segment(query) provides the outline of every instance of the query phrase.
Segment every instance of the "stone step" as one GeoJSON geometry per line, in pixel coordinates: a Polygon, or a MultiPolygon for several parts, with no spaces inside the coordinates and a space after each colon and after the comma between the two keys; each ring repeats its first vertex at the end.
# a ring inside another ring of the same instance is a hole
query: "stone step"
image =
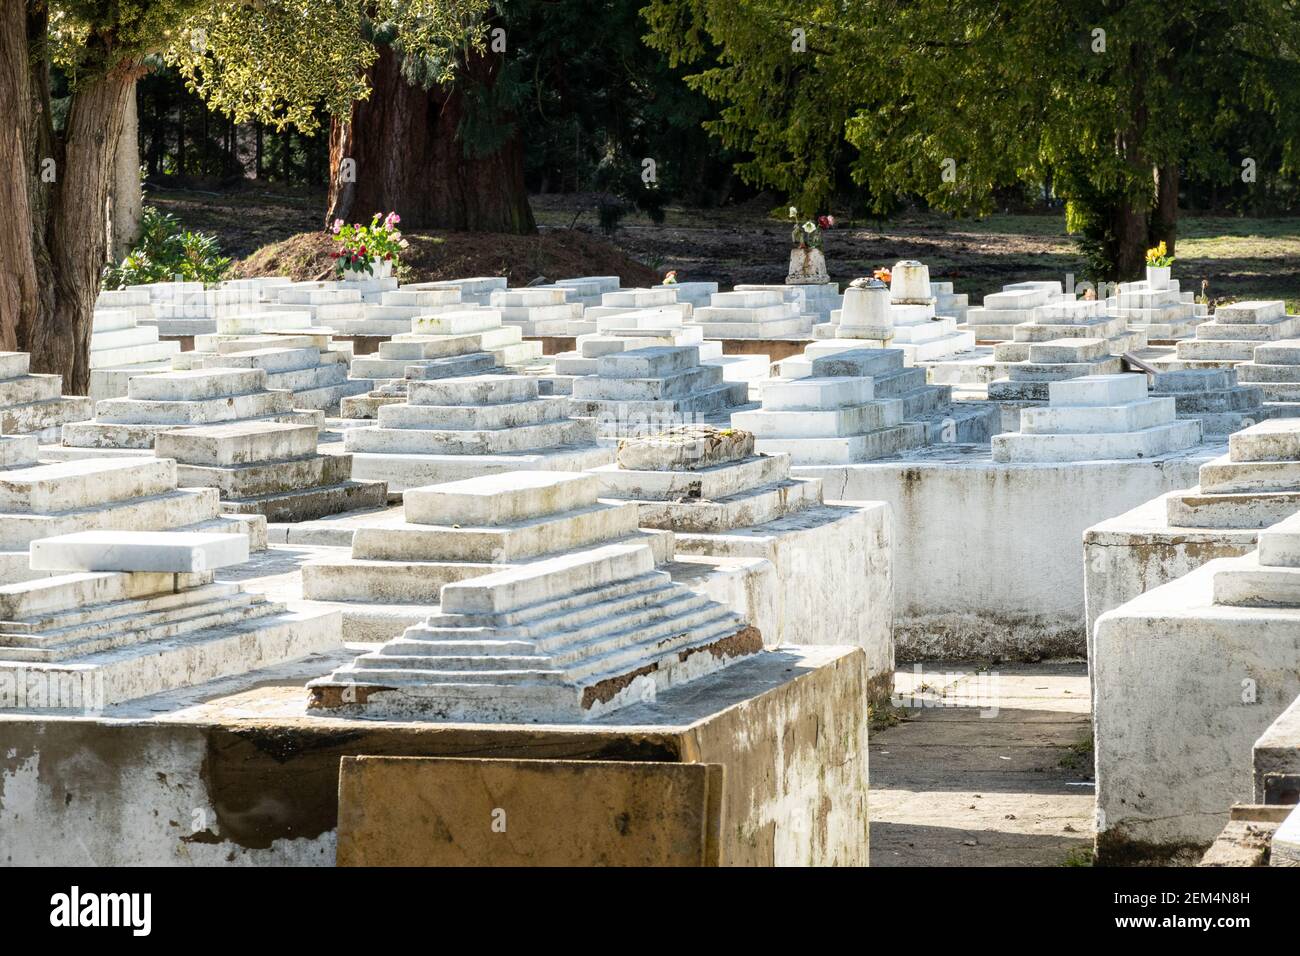
{"type": "Polygon", "coordinates": [[[1245,530],[1266,528],[1296,513],[1300,508],[1300,488],[1284,491],[1252,491],[1244,493],[1199,493],[1196,488],[1190,492],[1171,495],[1166,500],[1166,517],[1171,528],[1183,527],[1245,530]]]}
{"type": "Polygon", "coordinates": [[[168,341],[116,349],[104,349],[91,354],[90,363],[93,370],[132,366],[168,361],[180,352],[180,343],[168,341]]]}
{"type": "Polygon", "coordinates": [[[536,450],[571,444],[580,432],[580,424],[569,419],[495,430],[452,430],[385,428],[378,426],[365,426],[347,430],[344,434],[345,449],[350,452],[440,455],[493,455],[536,450]]]}
{"type": "Polygon", "coordinates": [[[1085,361],[1080,363],[1040,364],[1032,362],[1013,363],[1008,366],[1008,380],[1014,382],[1049,382],[1095,375],[1121,374],[1122,362],[1117,358],[1108,356],[1100,360],[1085,361]]]}
{"type": "MultiPolygon", "coordinates": [[[[1245,362],[1236,366],[1235,370],[1239,381],[1244,383],[1281,384],[1288,386],[1300,386],[1300,364],[1267,364],[1257,361],[1260,349],[1256,349],[1257,360],[1253,362],[1245,362]]],[[[1297,349],[1297,356],[1300,357],[1300,349],[1297,349]]]]}
{"type": "Polygon", "coordinates": [[[264,369],[268,374],[267,387],[278,387],[269,384],[271,374],[294,370],[315,368],[324,360],[319,349],[309,347],[297,348],[279,348],[269,347],[244,351],[217,353],[197,358],[195,368],[225,368],[264,369]]]}
{"type": "Polygon", "coordinates": [[[41,402],[60,400],[61,395],[61,377],[56,375],[38,374],[30,374],[19,378],[0,381],[0,403],[9,406],[26,405],[41,402]]]}
{"type": "Polygon", "coordinates": [[[637,535],[637,506],[632,503],[592,503],[562,512],[543,515],[496,527],[481,527],[405,524],[386,527],[358,528],[353,534],[352,557],[359,560],[414,561],[444,561],[499,564],[595,546],[637,535]]]}
{"type": "MultiPolygon", "coordinates": [[[[1171,393],[1177,404],[1177,412],[1181,415],[1201,415],[1243,413],[1255,412],[1260,417],[1259,413],[1264,397],[1263,389],[1252,386],[1235,386],[1231,388],[1198,393],[1194,392],[1171,393]]],[[[1154,398],[1161,393],[1152,390],[1151,394],[1154,398]]]]}
{"type": "Polygon", "coordinates": [[[461,297],[459,291],[454,289],[436,289],[415,290],[398,288],[400,289],[381,292],[380,303],[386,305],[412,307],[434,307],[460,304],[461,297]]]}
{"type": "Polygon", "coordinates": [[[351,375],[357,379],[397,379],[408,378],[426,380],[444,378],[473,376],[490,372],[496,365],[495,357],[489,352],[472,352],[467,354],[425,359],[420,358],[390,359],[363,357],[354,360],[351,367],[351,375]]]}
{"type": "Polygon", "coordinates": [[[478,334],[462,335],[430,336],[425,335],[391,339],[380,344],[377,355],[359,356],[353,359],[354,374],[358,377],[382,377],[377,375],[366,375],[356,370],[357,363],[365,361],[422,360],[456,357],[485,350],[482,344],[483,336],[478,334]]]}
{"type": "Polygon", "coordinates": [[[492,527],[565,512],[594,505],[600,488],[600,481],[592,475],[557,472],[525,472],[483,476],[479,478],[408,490],[403,499],[405,519],[411,524],[474,527],[492,527]]]}
{"type": "Polygon", "coordinates": [[[684,502],[666,501],[638,502],[640,527],[661,529],[679,534],[676,540],[679,550],[683,542],[680,534],[712,534],[761,525],[822,504],[821,483],[815,479],[787,479],[713,498],[690,499],[684,502]]]}
{"type": "Polygon", "coordinates": [[[0,433],[11,435],[35,434],[43,436],[42,441],[57,440],[57,430],[59,426],[88,419],[93,412],[93,404],[88,398],[76,397],[66,397],[18,405],[3,404],[3,395],[0,393],[0,433]]]}
{"type": "Polygon", "coordinates": [[[266,521],[278,523],[310,521],[350,511],[382,511],[388,505],[388,491],[385,481],[356,481],[343,478],[333,483],[237,498],[231,497],[222,500],[221,507],[232,516],[263,516],[266,521]]]}
{"type": "Polygon", "coordinates": [[[1300,568],[1300,523],[1296,514],[1292,514],[1261,533],[1258,540],[1258,560],[1261,566],[1283,568],[1300,568]]]}
{"type": "Polygon", "coordinates": [[[62,462],[0,472],[0,513],[52,513],[96,507],[123,500],[163,494],[174,490],[177,480],[175,463],[166,459],[120,460],[103,459],[62,462]]]}
{"type": "Polygon", "coordinates": [[[1260,561],[1260,552],[1255,552],[1233,560],[1232,568],[1216,571],[1213,577],[1213,602],[1218,605],[1250,607],[1300,607],[1300,570],[1292,566],[1265,566],[1260,561]]]}
{"type": "Polygon", "coordinates": [[[761,391],[764,411],[818,410],[861,405],[872,400],[874,396],[873,380],[867,377],[810,377],[784,381],[772,381],[763,384],[761,391]]]}
{"type": "Polygon", "coordinates": [[[413,405],[451,406],[456,405],[483,405],[524,402],[538,398],[538,383],[534,378],[523,376],[501,375],[481,375],[471,377],[424,381],[412,381],[408,386],[408,402],[413,405]]]}
{"type": "Polygon", "coordinates": [[[1300,366],[1300,339],[1282,339],[1268,343],[1262,343],[1256,346],[1253,358],[1254,363],[1263,366],[1300,366]]]}
{"type": "MultiPolygon", "coordinates": [[[[219,515],[218,493],[214,488],[176,489],[162,494],[116,501],[107,506],[99,503],[78,509],[49,514],[15,513],[0,515],[0,551],[26,550],[32,540],[84,530],[97,529],[137,530],[142,529],[167,530],[187,527],[216,519],[219,515]]],[[[95,462],[111,461],[116,462],[123,459],[89,459],[95,462]]]]}
{"type": "Polygon", "coordinates": [[[1263,421],[1229,437],[1229,457],[1232,462],[1291,461],[1300,460],[1300,422],[1293,419],[1282,418],[1263,421]]]}
{"type": "Polygon", "coordinates": [[[48,641],[52,632],[90,634],[108,622],[118,623],[120,609],[128,603],[144,613],[178,611],[183,614],[195,605],[212,602],[255,599],[261,596],[246,594],[238,584],[230,582],[213,583],[211,574],[197,576],[186,576],[186,587],[168,589],[152,593],[144,592],[131,598],[48,610],[17,620],[0,622],[5,641],[15,647],[38,647],[48,641]]]}
{"type": "Polygon", "coordinates": [[[1020,430],[1022,434],[1053,435],[1073,435],[1103,433],[1130,433],[1174,421],[1176,409],[1173,398],[1154,398],[1113,406],[1077,406],[1024,408],[1020,414],[1020,430]]]}
{"type": "Polygon", "coordinates": [[[171,402],[194,402],[245,395],[265,390],[266,372],[260,369],[192,369],[136,378],[129,383],[127,398],[144,401],[171,402]]]}
{"type": "MultiPolygon", "coordinates": [[[[372,605],[415,605],[422,609],[411,620],[420,620],[428,616],[430,607],[436,604],[440,590],[445,584],[491,573],[500,569],[499,565],[487,563],[403,560],[336,559],[310,560],[301,566],[303,594],[306,600],[339,602],[352,601],[372,605]]],[[[400,631],[406,623],[384,635],[385,639],[400,631]]],[[[357,612],[346,612],[350,624],[357,612]]]]}
{"type": "Polygon", "coordinates": [[[513,428],[563,420],[567,417],[569,402],[564,397],[538,397],[527,401],[486,405],[451,405],[447,406],[399,404],[386,405],[377,411],[377,420],[380,427],[398,429],[462,430],[513,428]]]}
{"type": "Polygon", "coordinates": [[[600,356],[598,366],[598,372],[602,379],[629,379],[634,380],[663,379],[699,368],[699,349],[693,346],[671,347],[665,346],[623,351],[600,356]]]}
{"type": "Polygon", "coordinates": [[[25,468],[36,465],[39,446],[37,439],[33,436],[0,435],[0,469],[19,468],[25,468]]]}
{"type": "Polygon", "coordinates": [[[233,596],[170,608],[150,609],[156,601],[128,601],[105,605],[115,615],[93,624],[54,630],[44,633],[38,642],[27,636],[27,643],[6,646],[9,636],[0,632],[0,646],[5,646],[3,656],[8,660],[53,662],[102,652],[120,647],[163,640],[173,640],[198,631],[250,621],[284,612],[284,605],[268,602],[258,596],[241,593],[233,596]]]}
{"type": "Polygon", "coordinates": [[[490,295],[490,303],[493,308],[504,307],[516,308],[525,307],[543,307],[555,305],[563,305],[566,301],[566,293],[560,289],[510,289],[493,291],[490,295]]]}
{"type": "Polygon", "coordinates": [[[1107,342],[1103,339],[1082,339],[1049,340],[1045,342],[1028,344],[1028,360],[1033,363],[1050,365],[1082,363],[1109,357],[1107,342]]]}
{"type": "Polygon", "coordinates": [[[185,487],[216,487],[223,498],[244,499],[334,485],[347,481],[351,473],[351,455],[314,455],[308,457],[223,466],[213,466],[180,464],[177,468],[178,482],[185,487]]]}
{"type": "Polygon", "coordinates": [[[30,354],[26,352],[8,352],[0,351],[0,382],[26,376],[30,369],[30,354]]]}
{"type": "Polygon", "coordinates": [[[113,329],[95,330],[90,338],[90,350],[92,354],[100,351],[124,349],[143,345],[156,344],[158,340],[158,332],[154,327],[130,325],[113,329]]]}
{"type": "Polygon", "coordinates": [[[1138,431],[1122,433],[1078,434],[1031,434],[1011,433],[996,435],[992,439],[993,460],[1000,462],[1059,462],[1151,458],[1188,448],[1200,442],[1201,426],[1196,420],[1179,420],[1138,431]]]}
{"type": "Polygon", "coordinates": [[[1243,341],[1247,340],[1260,342],[1277,340],[1295,332],[1296,320],[1284,317],[1253,324],[1223,324],[1212,320],[1197,326],[1196,337],[1198,341],[1243,341]]]}
{"type": "Polygon", "coordinates": [[[1051,382],[1049,393],[1053,404],[1076,406],[1110,406],[1145,400],[1147,396],[1147,386],[1145,374],[1114,374],[1087,377],[1051,382]]]}
{"type": "MultiPolygon", "coordinates": [[[[281,391],[257,391],[250,393],[195,400],[158,400],[135,398],[105,400],[96,404],[94,422],[83,422],[69,427],[74,432],[93,425],[136,424],[169,424],[176,427],[266,417],[293,411],[293,400],[290,393],[281,391]]],[[[161,375],[135,377],[130,380],[129,389],[136,389],[144,380],[165,377],[161,375]]],[[[70,430],[64,429],[65,444],[79,444],[69,439],[70,430]]]]}
{"type": "Polygon", "coordinates": [[[786,485],[790,466],[789,457],[781,455],[760,455],[709,467],[686,470],[635,470],[612,464],[592,469],[590,473],[600,482],[600,497],[643,502],[658,500],[676,504],[685,499],[693,503],[723,499],[755,489],[786,485]]]}
{"type": "Polygon", "coordinates": [[[191,582],[179,582],[175,574],[131,574],[106,572],[67,574],[0,586],[0,621],[13,622],[76,608],[173,592],[180,586],[209,583],[208,578],[200,577],[191,582]]]}
{"type": "Polygon", "coordinates": [[[1285,302],[1281,300],[1269,300],[1265,301],[1253,300],[1217,306],[1213,316],[1212,322],[1227,324],[1256,324],[1285,318],[1285,302]]]}
{"type": "Polygon", "coordinates": [[[843,464],[893,457],[903,452],[925,446],[926,426],[919,422],[905,422],[865,434],[832,438],[760,438],[756,444],[760,452],[770,454],[789,454],[796,465],[843,464]]]}
{"type": "MultiPolygon", "coordinates": [[[[697,365],[679,371],[669,372],[662,376],[638,378],[622,376],[607,379],[603,374],[574,381],[572,396],[578,400],[592,399],[608,401],[664,401],[685,398],[717,385],[723,381],[721,368],[697,365]]],[[[606,356],[600,359],[601,364],[616,356],[606,356]]]]}
{"type": "Polygon", "coordinates": [[[1218,494],[1300,490],[1300,460],[1277,460],[1235,461],[1227,454],[1202,465],[1199,471],[1200,489],[1203,494],[1218,494]]]}
{"type": "Polygon", "coordinates": [[[155,452],[159,458],[173,458],[186,465],[224,467],[310,456],[316,453],[319,429],[313,425],[256,421],[173,430],[159,434],[155,444],[155,452]]]}
{"type": "Polygon", "coordinates": [[[108,571],[139,572],[166,572],[176,574],[197,574],[232,565],[244,563],[248,560],[249,542],[246,535],[197,532],[98,530],[76,532],[33,541],[30,546],[31,566],[34,570],[103,572],[108,571]]]}
{"type": "Polygon", "coordinates": [[[899,400],[881,400],[859,405],[820,410],[775,411],[766,409],[734,413],[732,417],[734,426],[752,432],[758,439],[791,437],[820,438],[833,438],[861,435],[901,423],[904,417],[904,403],[899,400]]]}

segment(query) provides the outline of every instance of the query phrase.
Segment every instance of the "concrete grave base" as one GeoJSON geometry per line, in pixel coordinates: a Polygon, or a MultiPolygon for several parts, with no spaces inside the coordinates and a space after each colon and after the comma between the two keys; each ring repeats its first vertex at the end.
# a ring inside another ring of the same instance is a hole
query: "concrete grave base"
{"type": "MultiPolygon", "coordinates": [[[[724,865],[866,865],[868,861],[866,671],[862,652],[842,647],[788,648],[759,655],[585,725],[483,725],[365,721],[307,715],[305,682],[351,657],[344,652],[111,708],[90,719],[0,710],[0,734],[7,743],[0,757],[0,858],[13,865],[334,865],[341,757],[352,756],[441,756],[720,764],[724,768],[723,823],[717,860],[724,865]]],[[[579,838],[588,823],[579,818],[558,822],[579,838]]]]}
{"type": "Polygon", "coordinates": [[[884,501],[892,508],[894,527],[894,630],[896,653],[901,660],[1078,657],[1085,654],[1085,604],[1082,536],[1086,528],[1167,492],[1196,484],[1199,465],[1223,453],[1223,446],[1203,446],[1150,459],[1048,463],[995,463],[987,445],[946,445],[927,448],[893,460],[834,466],[796,466],[792,474],[823,479],[826,500],[884,501]]]}
{"type": "Polygon", "coordinates": [[[1177,580],[1146,593],[1097,619],[1092,668],[1096,754],[1098,860],[1105,863],[1174,858],[1209,847],[1228,820],[1230,807],[1252,791],[1252,745],[1300,693],[1300,615],[1292,608],[1211,605],[1215,574],[1244,559],[1215,560],[1177,580]]]}

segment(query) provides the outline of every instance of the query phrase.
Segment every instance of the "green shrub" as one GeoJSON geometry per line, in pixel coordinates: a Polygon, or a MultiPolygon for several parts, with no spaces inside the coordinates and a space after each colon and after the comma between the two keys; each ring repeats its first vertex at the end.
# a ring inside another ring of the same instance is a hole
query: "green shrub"
{"type": "Polygon", "coordinates": [[[115,289],[130,285],[167,281],[179,278],[186,281],[216,282],[223,278],[230,267],[231,259],[221,256],[216,237],[185,230],[175,217],[146,205],[142,209],[141,235],[135,247],[118,266],[110,266],[105,271],[102,283],[104,289],[115,289]]]}

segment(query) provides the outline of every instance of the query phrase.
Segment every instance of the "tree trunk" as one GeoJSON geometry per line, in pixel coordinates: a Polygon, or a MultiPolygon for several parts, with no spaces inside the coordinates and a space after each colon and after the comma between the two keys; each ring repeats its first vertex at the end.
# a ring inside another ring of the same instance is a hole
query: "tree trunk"
{"type": "MultiPolygon", "coordinates": [[[[522,145],[517,129],[493,153],[474,156],[457,133],[468,107],[459,85],[427,91],[404,81],[392,49],[383,45],[369,75],[374,90],[367,100],[354,103],[349,120],[333,120],[330,136],[330,184],[326,220],[368,221],[375,212],[398,211],[404,227],[526,234],[537,231],[524,182],[522,145]],[[348,175],[343,160],[354,160],[355,178],[348,175]]],[[[466,66],[463,83],[490,85],[496,81],[498,58],[474,56],[466,66]]],[[[493,122],[511,122],[511,117],[493,116],[493,122]]]]}
{"type": "Polygon", "coordinates": [[[9,118],[0,127],[0,208],[4,211],[0,218],[0,351],[18,350],[20,330],[30,326],[39,310],[39,296],[32,228],[33,218],[30,189],[33,173],[32,115],[33,95],[32,77],[29,70],[28,21],[25,5],[7,0],[0,5],[0,115],[9,118]]]}
{"type": "Polygon", "coordinates": [[[1156,204],[1152,218],[1150,237],[1150,245],[1157,245],[1162,241],[1166,243],[1167,251],[1170,256],[1175,255],[1177,228],[1180,173],[1175,162],[1156,168],[1156,204]]]}
{"type": "Polygon", "coordinates": [[[122,132],[114,152],[113,182],[109,207],[109,244],[108,261],[115,264],[122,261],[138,241],[142,214],[142,193],[140,181],[139,130],[135,89],[127,98],[122,132]]]}
{"type": "Polygon", "coordinates": [[[1143,277],[1148,235],[1148,218],[1146,209],[1130,198],[1123,198],[1112,211],[1112,234],[1114,238],[1114,265],[1116,273],[1113,278],[1118,281],[1133,281],[1143,277]]]}

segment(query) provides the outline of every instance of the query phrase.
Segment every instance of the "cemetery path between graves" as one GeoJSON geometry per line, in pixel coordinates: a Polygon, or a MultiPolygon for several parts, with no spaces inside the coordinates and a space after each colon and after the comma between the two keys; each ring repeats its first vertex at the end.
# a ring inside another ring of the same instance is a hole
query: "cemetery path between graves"
{"type": "Polygon", "coordinates": [[[870,833],[872,866],[1054,866],[1086,864],[1092,850],[1094,797],[1089,683],[1085,663],[1001,664],[981,672],[975,664],[937,662],[900,666],[896,677],[899,723],[872,731],[870,750],[870,833]]]}

